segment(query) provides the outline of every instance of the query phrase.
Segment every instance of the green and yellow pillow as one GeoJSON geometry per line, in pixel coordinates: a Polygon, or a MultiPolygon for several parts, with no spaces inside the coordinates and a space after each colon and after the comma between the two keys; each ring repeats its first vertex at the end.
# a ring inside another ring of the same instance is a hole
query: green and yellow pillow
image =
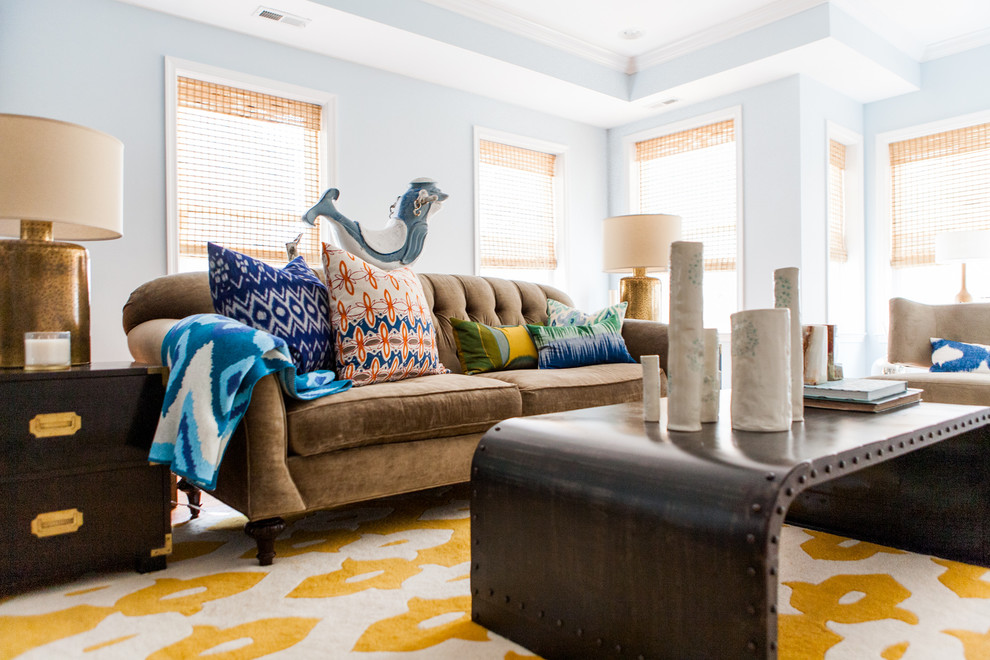
{"type": "Polygon", "coordinates": [[[538,356],[536,347],[526,325],[492,327],[482,323],[450,318],[453,327],[458,356],[464,373],[469,375],[493,371],[529,368],[536,368],[538,356]]]}

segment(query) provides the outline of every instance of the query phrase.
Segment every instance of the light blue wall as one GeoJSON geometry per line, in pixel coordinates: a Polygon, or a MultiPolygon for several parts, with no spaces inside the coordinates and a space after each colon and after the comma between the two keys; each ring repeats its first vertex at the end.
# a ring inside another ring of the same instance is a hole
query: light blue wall
{"type": "Polygon", "coordinates": [[[384,224],[389,206],[415,176],[433,176],[451,197],[435,220],[417,271],[468,273],[474,272],[473,131],[475,124],[567,145],[568,209],[567,222],[571,280],[565,287],[579,305],[590,307],[605,302],[607,281],[600,268],[600,223],[606,212],[606,131],[449,89],[108,0],[32,0],[0,3],[0,112],[45,116],[89,126],[118,137],[125,145],[124,238],[115,241],[91,242],[93,361],[129,360],[119,313],[130,292],[137,286],[166,272],[164,57],[171,56],[328,92],[337,97],[337,185],[342,191],[339,207],[347,214],[372,226],[384,224]]]}

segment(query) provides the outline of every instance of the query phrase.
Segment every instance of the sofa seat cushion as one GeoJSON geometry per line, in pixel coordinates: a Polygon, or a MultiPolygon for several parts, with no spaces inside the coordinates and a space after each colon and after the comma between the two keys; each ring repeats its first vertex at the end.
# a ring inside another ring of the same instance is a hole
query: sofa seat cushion
{"type": "Polygon", "coordinates": [[[285,400],[290,454],[311,456],[342,449],[483,432],[499,421],[522,414],[519,390],[510,383],[456,374],[444,374],[373,384],[311,401],[285,400]]]}
{"type": "Polygon", "coordinates": [[[907,371],[902,373],[874,376],[870,378],[878,379],[906,381],[907,387],[922,389],[922,400],[931,402],[985,406],[990,405],[990,373],[951,372],[940,373],[923,371],[907,371]]]}
{"type": "MultiPolygon", "coordinates": [[[[513,384],[519,388],[522,404],[522,415],[532,415],[642,400],[642,366],[637,363],[611,363],[572,368],[505,371],[480,374],[474,378],[502,381],[513,384]]],[[[662,387],[665,394],[665,379],[662,378],[662,387]]]]}

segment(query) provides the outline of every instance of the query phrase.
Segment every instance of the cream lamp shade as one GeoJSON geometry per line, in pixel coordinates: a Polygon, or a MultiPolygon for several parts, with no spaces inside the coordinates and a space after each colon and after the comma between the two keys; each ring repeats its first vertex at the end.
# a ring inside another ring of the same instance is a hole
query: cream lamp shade
{"type": "Polygon", "coordinates": [[[24,367],[24,332],[72,332],[72,364],[89,363],[89,263],[85,248],[53,240],[107,240],[122,236],[123,212],[123,144],[114,137],[86,127],[51,119],[0,113],[0,236],[20,236],[19,240],[0,240],[0,367],[24,367]]]}
{"type": "Polygon", "coordinates": [[[0,236],[19,236],[21,219],[53,222],[53,238],[60,240],[102,240],[121,238],[123,219],[123,144],[115,138],[95,130],[65,122],[36,117],[0,114],[0,236]]]}
{"type": "Polygon", "coordinates": [[[647,277],[646,273],[666,270],[669,260],[670,245],[681,238],[681,216],[665,214],[634,214],[606,218],[603,223],[603,271],[608,272],[632,272],[634,276],[623,278],[620,282],[620,300],[627,302],[626,317],[652,320],[659,320],[660,298],[659,279],[647,277]]]}
{"type": "Polygon", "coordinates": [[[956,302],[969,302],[973,299],[966,287],[966,262],[990,258],[990,230],[964,230],[937,234],[935,244],[935,259],[937,263],[942,264],[961,262],[961,287],[955,298],[956,302]]]}

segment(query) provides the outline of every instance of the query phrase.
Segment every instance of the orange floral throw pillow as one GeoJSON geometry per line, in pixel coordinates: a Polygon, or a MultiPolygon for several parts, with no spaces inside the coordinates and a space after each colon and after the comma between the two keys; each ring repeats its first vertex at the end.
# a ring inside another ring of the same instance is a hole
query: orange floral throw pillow
{"type": "Polygon", "coordinates": [[[409,267],[384,270],[334,246],[324,243],[322,259],[328,287],[330,307],[330,322],[333,329],[338,377],[352,380],[354,387],[426,375],[449,373],[439,360],[430,307],[418,278],[409,267]]]}

